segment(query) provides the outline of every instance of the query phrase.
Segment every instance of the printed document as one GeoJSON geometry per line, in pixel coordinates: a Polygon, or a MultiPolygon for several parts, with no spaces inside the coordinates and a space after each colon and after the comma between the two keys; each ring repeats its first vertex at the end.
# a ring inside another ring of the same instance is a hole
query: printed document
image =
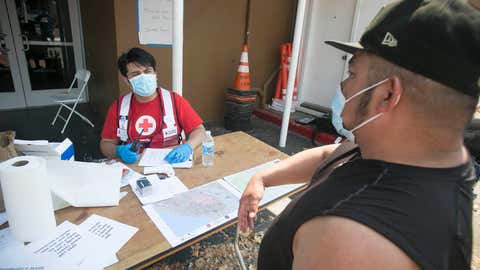
{"type": "Polygon", "coordinates": [[[138,228],[125,224],[119,222],[108,218],[93,214],[77,227],[91,234],[95,239],[98,244],[103,246],[102,250],[107,250],[114,254],[120,250],[133,236],[138,230],[138,228]]]}

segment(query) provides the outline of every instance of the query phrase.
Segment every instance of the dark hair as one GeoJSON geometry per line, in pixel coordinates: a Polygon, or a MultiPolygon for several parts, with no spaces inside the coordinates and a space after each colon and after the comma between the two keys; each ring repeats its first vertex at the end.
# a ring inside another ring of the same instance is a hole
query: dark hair
{"type": "Polygon", "coordinates": [[[135,63],[141,66],[148,67],[152,67],[156,71],[156,62],[154,58],[151,54],[144,50],[140,48],[134,47],[127,52],[122,54],[117,61],[117,65],[120,72],[125,78],[128,72],[127,65],[131,63],[135,63]]]}

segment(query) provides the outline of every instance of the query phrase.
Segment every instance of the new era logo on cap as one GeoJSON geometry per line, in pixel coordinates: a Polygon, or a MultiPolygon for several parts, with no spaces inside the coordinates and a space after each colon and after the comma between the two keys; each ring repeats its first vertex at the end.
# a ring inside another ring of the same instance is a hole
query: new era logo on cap
{"type": "Polygon", "coordinates": [[[382,45],[385,45],[391,47],[396,47],[398,46],[398,42],[396,38],[389,32],[387,32],[382,42],[382,45]]]}

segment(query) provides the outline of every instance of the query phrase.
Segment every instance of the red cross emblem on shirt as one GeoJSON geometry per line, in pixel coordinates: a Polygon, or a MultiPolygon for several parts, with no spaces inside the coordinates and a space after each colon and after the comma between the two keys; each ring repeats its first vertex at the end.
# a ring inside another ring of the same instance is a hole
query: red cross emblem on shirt
{"type": "Polygon", "coordinates": [[[156,130],[157,126],[156,121],[152,116],[148,115],[143,115],[136,120],[135,124],[135,128],[138,134],[142,133],[142,137],[152,135],[156,130]],[[142,132],[143,129],[143,134],[142,132]]]}
{"type": "Polygon", "coordinates": [[[153,124],[148,121],[149,120],[145,118],[142,120],[144,121],[139,124],[139,127],[144,130],[145,133],[149,133],[149,129],[153,127],[153,124]]]}

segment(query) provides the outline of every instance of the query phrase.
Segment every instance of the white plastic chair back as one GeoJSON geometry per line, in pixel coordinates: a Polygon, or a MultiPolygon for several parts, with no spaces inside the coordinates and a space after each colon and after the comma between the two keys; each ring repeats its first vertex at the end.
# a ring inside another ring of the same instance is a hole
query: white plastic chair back
{"type": "Polygon", "coordinates": [[[72,93],[72,89],[76,81],[78,82],[77,87],[79,88],[78,93],[81,95],[90,78],[91,74],[90,71],[84,69],[80,69],[75,73],[74,78],[68,90],[67,91],[68,94],[72,93]],[[80,81],[82,86],[80,88],[80,81]]]}
{"type": "Polygon", "coordinates": [[[83,83],[87,83],[89,81],[91,73],[90,72],[90,71],[83,69],[81,69],[76,72],[75,77],[76,79],[82,81],[83,83]]]}

